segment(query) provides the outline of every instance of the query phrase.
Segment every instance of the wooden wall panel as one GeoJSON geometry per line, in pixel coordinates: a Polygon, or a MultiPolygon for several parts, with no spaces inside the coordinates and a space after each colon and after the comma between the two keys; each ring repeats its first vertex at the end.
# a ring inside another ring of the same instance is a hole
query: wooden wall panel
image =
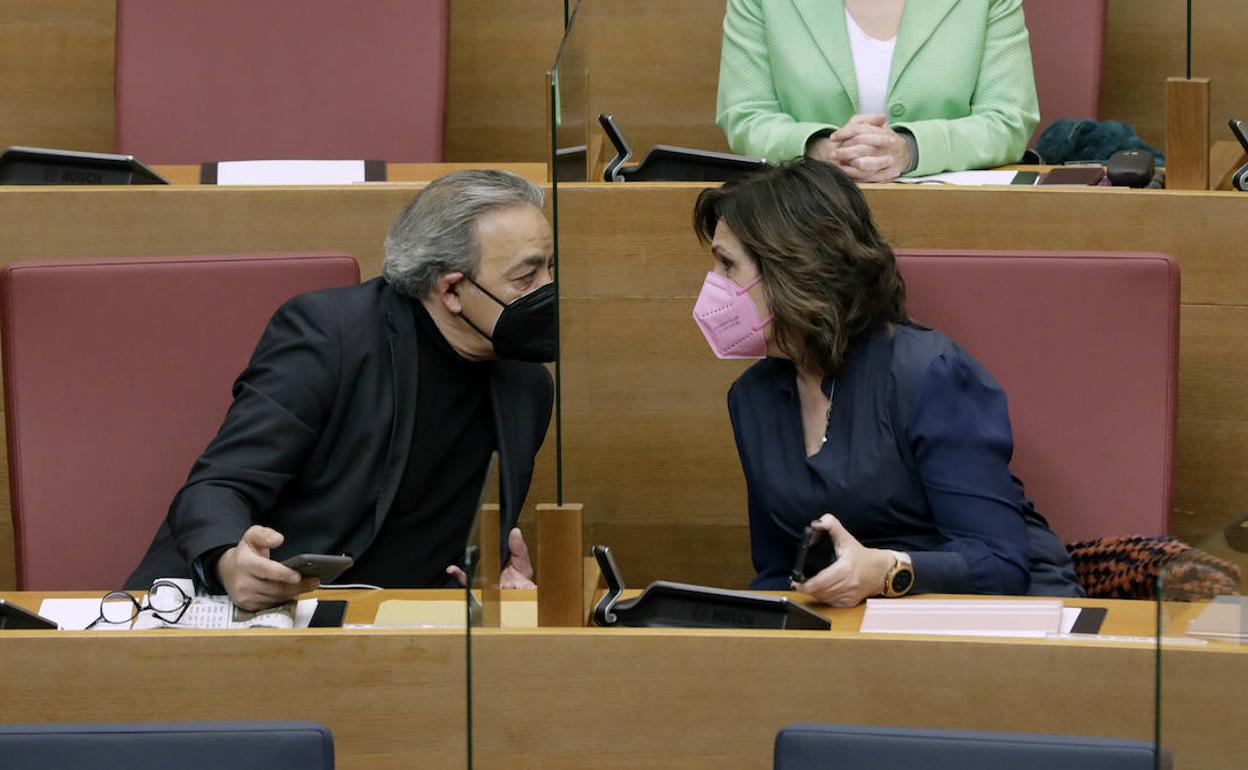
{"type": "MultiPolygon", "coordinates": [[[[565,498],[585,503],[586,543],[610,545],[629,585],[640,587],[658,577],[743,587],[752,574],[744,509],[745,489],[725,405],[726,389],[746,365],[714,359],[691,319],[692,296],[642,296],[643,292],[620,292],[631,296],[594,296],[597,268],[605,262],[628,258],[604,246],[600,259],[565,262],[560,278],[565,284],[561,307],[564,354],[564,450],[565,498]]],[[[690,287],[700,286],[702,261],[696,253],[683,260],[679,253],[668,253],[668,267],[653,267],[690,287]]]]}
{"type": "MultiPolygon", "coordinates": [[[[610,111],[615,113],[639,155],[658,142],[724,150],[728,147],[714,120],[721,28],[725,0],[634,0],[592,0],[583,4],[577,30],[592,73],[593,102],[566,105],[581,111],[610,111]]],[[[557,0],[454,0],[452,14],[451,54],[445,156],[447,161],[490,160],[545,160],[548,150],[544,74],[553,64],[562,33],[562,3],[557,0]]]]}
{"type": "Polygon", "coordinates": [[[546,161],[549,149],[547,103],[545,93],[545,75],[554,61],[563,30],[563,0],[451,0],[450,53],[444,158],[447,162],[506,161],[546,161]]]}
{"type": "MultiPolygon", "coordinates": [[[[1206,305],[1186,304],[1182,307],[1179,384],[1180,395],[1175,470],[1175,491],[1170,532],[1194,544],[1207,543],[1207,550],[1219,552],[1221,525],[1248,511],[1248,302],[1234,305],[1206,305]]],[[[1243,554],[1223,553],[1224,558],[1242,562],[1243,554]]]]}
{"type": "Polygon", "coordinates": [[[208,186],[112,188],[0,188],[0,219],[5,229],[5,249],[0,258],[3,263],[31,259],[69,259],[89,257],[203,254],[272,250],[342,250],[358,258],[364,278],[378,275],[384,250],[384,238],[395,216],[422,184],[310,188],[249,188],[208,186]]]}
{"type": "MultiPolygon", "coordinates": [[[[1164,79],[1185,74],[1186,4],[1169,0],[1108,0],[1100,108],[1100,118],[1122,120],[1133,125],[1142,138],[1160,149],[1164,143],[1165,121],[1164,79]]],[[[1226,126],[1230,116],[1243,117],[1248,104],[1248,78],[1244,77],[1243,39],[1248,33],[1248,7],[1240,0],[1202,0],[1193,6],[1193,76],[1212,78],[1211,130],[1214,140],[1232,138],[1226,126]]]]}
{"type": "MultiPolygon", "coordinates": [[[[637,161],[655,144],[679,145],[728,152],[727,140],[715,122],[722,26],[726,0],[683,0],[677,4],[666,0],[590,0],[586,19],[590,73],[590,117],[594,122],[599,112],[613,112],[633,147],[637,161]]],[[[601,133],[596,121],[592,131],[601,133]]]]}
{"type": "Polygon", "coordinates": [[[114,148],[115,112],[113,93],[115,34],[115,0],[0,0],[0,146],[27,145],[109,152],[114,148]]]}
{"type": "MultiPolygon", "coordinates": [[[[7,460],[7,446],[0,447],[0,451],[4,457],[4,462],[0,463],[0,478],[3,482],[0,486],[0,590],[11,590],[16,587],[15,562],[15,541],[12,523],[9,489],[9,472],[7,460]]],[[[0,414],[0,426],[7,430],[7,426],[3,425],[3,414],[0,414]]]]}

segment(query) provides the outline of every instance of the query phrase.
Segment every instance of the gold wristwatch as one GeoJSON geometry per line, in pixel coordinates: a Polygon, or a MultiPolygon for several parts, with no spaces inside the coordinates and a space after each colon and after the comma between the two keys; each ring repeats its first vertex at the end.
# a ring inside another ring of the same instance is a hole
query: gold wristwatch
{"type": "Polygon", "coordinates": [[[905,595],[913,588],[915,577],[911,559],[908,553],[892,551],[893,564],[886,574],[882,594],[886,597],[899,597],[905,595]]]}

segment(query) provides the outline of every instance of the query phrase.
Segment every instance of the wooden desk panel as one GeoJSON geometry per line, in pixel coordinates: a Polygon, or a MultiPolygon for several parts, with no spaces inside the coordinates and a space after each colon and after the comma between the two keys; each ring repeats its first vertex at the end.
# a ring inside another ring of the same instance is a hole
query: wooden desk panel
{"type": "Polygon", "coordinates": [[[328,725],[333,733],[339,769],[410,768],[417,757],[421,767],[460,768],[466,766],[466,639],[461,630],[420,632],[228,632],[218,635],[173,632],[61,633],[48,637],[31,634],[0,640],[4,661],[20,665],[21,675],[5,677],[0,685],[0,718],[5,722],[96,722],[230,720],[312,720],[328,725]]]}
{"type": "Polygon", "coordinates": [[[1147,650],[1048,649],[1022,646],[860,639],[799,632],[788,636],[687,634],[624,629],[608,636],[594,631],[553,634],[506,633],[474,639],[476,688],[492,680],[533,696],[528,702],[505,698],[483,702],[476,711],[475,756],[482,767],[502,767],[517,754],[526,760],[522,766],[552,768],[769,768],[775,734],[787,723],[818,722],[1102,735],[1143,740],[1150,739],[1150,662],[1147,650]],[[524,666],[496,667],[495,650],[504,650],[524,666]],[[1097,697],[1112,680],[1114,699],[1097,697]]]}
{"type": "MultiPolygon", "coordinates": [[[[475,761],[482,768],[755,768],[768,766],[774,734],[786,723],[816,721],[1089,735],[1150,740],[1153,736],[1155,651],[1151,643],[867,636],[856,633],[862,609],[825,611],[834,621],[831,633],[657,629],[474,630],[472,641],[475,761]]],[[[200,719],[311,719],[328,724],[334,735],[339,768],[463,767],[466,651],[462,630],[321,630],[298,631],[176,632],[5,632],[0,635],[0,657],[23,674],[0,679],[0,721],[98,721],[200,719]]],[[[1163,728],[1180,770],[1238,768],[1248,741],[1240,727],[1248,716],[1242,684],[1248,674],[1248,647],[1213,645],[1167,650],[1164,662],[1166,697],[1163,728]]],[[[1106,632],[1147,635],[1154,607],[1150,602],[1075,602],[1109,608],[1106,632]]],[[[459,592],[385,592],[354,598],[360,608],[386,598],[446,598],[459,592]]],[[[8,595],[28,606],[38,606],[32,595],[8,595]]]]}
{"type": "Polygon", "coordinates": [[[346,251],[359,259],[364,279],[379,275],[385,236],[395,216],[423,184],[331,187],[227,187],[209,186],[70,187],[0,188],[0,221],[6,230],[2,263],[36,259],[64,259],[119,256],[150,256],[306,249],[346,251]]]}
{"type": "MultiPolygon", "coordinates": [[[[608,635],[589,630],[564,632],[496,632],[473,637],[476,691],[487,681],[506,683],[507,690],[531,694],[527,699],[478,700],[474,741],[480,766],[500,768],[520,754],[523,767],[678,768],[768,768],[774,736],[783,725],[807,721],[1105,736],[1150,741],[1153,735],[1152,647],[1106,648],[1084,643],[1042,644],[862,637],[804,632],[782,635],[623,630],[608,635]]],[[[1166,656],[1169,709],[1162,713],[1167,746],[1176,756],[1176,768],[1239,768],[1248,747],[1248,738],[1240,728],[1248,710],[1241,682],[1222,678],[1248,676],[1248,657],[1237,652],[1169,651],[1166,656]]]]}

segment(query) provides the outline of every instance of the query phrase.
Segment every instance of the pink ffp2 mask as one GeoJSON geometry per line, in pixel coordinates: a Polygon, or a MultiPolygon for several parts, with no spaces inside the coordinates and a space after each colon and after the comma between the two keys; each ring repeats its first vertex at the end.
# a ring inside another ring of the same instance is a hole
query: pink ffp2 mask
{"type": "Polygon", "coordinates": [[[693,309],[693,317],[715,355],[722,359],[741,359],[762,358],[766,357],[766,343],[763,330],[772,321],[773,315],[760,320],[758,309],[747,292],[762,281],[760,276],[746,286],[740,287],[726,277],[709,272],[693,309]]]}

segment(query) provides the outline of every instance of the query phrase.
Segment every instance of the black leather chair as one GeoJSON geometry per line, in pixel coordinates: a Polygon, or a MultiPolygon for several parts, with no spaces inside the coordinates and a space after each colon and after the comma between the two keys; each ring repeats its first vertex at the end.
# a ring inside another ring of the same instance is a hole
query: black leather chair
{"type": "MultiPolygon", "coordinates": [[[[774,770],[992,770],[1003,768],[1013,770],[1154,770],[1156,758],[1152,742],[1080,737],[847,725],[799,724],[786,727],[777,735],[774,756],[774,770]]],[[[1160,769],[1171,769],[1170,757],[1163,752],[1160,769]]]]}
{"type": "Polygon", "coordinates": [[[30,724],[0,725],[0,770],[129,770],[136,767],[148,770],[332,770],[334,765],[332,734],[320,723],[293,722],[212,722],[100,724],[30,724]]]}

